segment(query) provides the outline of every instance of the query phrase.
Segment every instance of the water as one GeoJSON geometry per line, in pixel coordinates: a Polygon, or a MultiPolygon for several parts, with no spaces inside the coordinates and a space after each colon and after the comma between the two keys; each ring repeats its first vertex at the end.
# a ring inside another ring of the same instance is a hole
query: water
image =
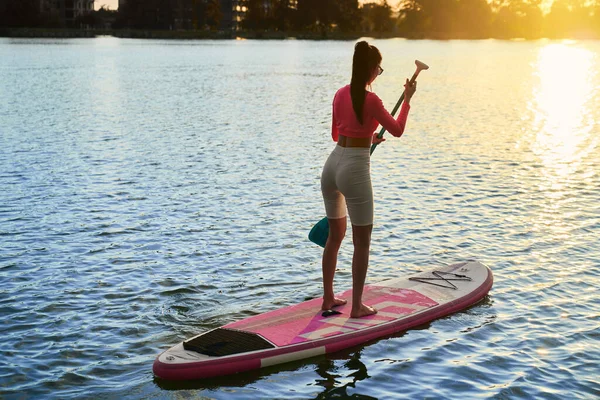
{"type": "MultiPolygon", "coordinates": [[[[254,41],[143,41],[102,38],[75,40],[0,40],[0,291],[1,329],[0,398],[191,398],[244,399],[375,398],[442,399],[485,398],[588,399],[600,396],[600,303],[596,292],[600,281],[600,126],[600,42],[419,41],[375,40],[382,52],[384,73],[373,86],[390,110],[400,96],[403,80],[413,74],[415,57],[432,66],[421,75],[404,138],[387,140],[373,155],[372,176],[377,200],[369,281],[373,282],[475,257],[493,269],[496,283],[484,303],[416,329],[339,353],[221,379],[174,384],[153,379],[151,365],[158,352],[192,335],[251,315],[321,296],[320,249],[305,239],[310,227],[324,215],[318,184],[321,167],[333,145],[329,133],[331,100],[336,89],[349,81],[352,42],[254,41]]],[[[351,240],[343,245],[335,287],[339,292],[350,287],[351,240]]]]}

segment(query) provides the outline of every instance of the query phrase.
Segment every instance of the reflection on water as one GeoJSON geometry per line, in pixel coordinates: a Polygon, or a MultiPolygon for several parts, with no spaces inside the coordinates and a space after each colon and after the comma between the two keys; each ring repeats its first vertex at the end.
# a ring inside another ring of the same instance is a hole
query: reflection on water
{"type": "Polygon", "coordinates": [[[582,160],[596,147],[598,138],[592,136],[592,131],[595,126],[594,114],[599,105],[593,103],[592,95],[597,89],[595,82],[597,72],[598,55],[589,50],[578,46],[565,44],[551,44],[540,48],[536,67],[536,74],[539,79],[539,86],[534,88],[534,98],[531,106],[535,115],[534,129],[538,132],[532,151],[542,160],[544,167],[543,172],[548,181],[549,196],[556,195],[565,179],[579,168],[582,160]]]}
{"type": "Polygon", "coordinates": [[[598,146],[597,106],[598,74],[599,55],[585,47],[573,42],[546,44],[539,49],[537,59],[534,65],[534,73],[538,80],[538,84],[533,86],[533,92],[529,107],[534,116],[532,129],[535,139],[530,150],[540,161],[538,188],[545,198],[540,203],[540,212],[534,222],[537,230],[542,232],[549,231],[556,240],[567,240],[581,225],[581,211],[571,207],[582,189],[597,189],[598,164],[592,157],[598,146]]]}
{"type": "MultiPolygon", "coordinates": [[[[331,358],[318,364],[315,372],[320,375],[322,379],[316,380],[316,384],[324,387],[326,389],[318,395],[315,399],[345,398],[349,398],[348,388],[356,388],[357,383],[369,378],[367,367],[361,361],[361,351],[356,351],[349,358],[344,360],[344,364],[338,368],[335,364],[335,360],[331,358]]],[[[350,398],[370,399],[374,399],[374,397],[357,394],[350,398]]]]}

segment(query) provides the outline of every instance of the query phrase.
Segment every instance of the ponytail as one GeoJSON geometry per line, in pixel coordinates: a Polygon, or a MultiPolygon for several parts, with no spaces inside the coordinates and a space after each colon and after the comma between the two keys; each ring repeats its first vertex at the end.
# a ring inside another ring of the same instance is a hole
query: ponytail
{"type": "Polygon", "coordinates": [[[360,41],[355,46],[353,60],[351,84],[351,94],[353,109],[358,120],[361,125],[363,124],[363,111],[366,94],[366,86],[370,78],[373,69],[381,62],[382,58],[378,49],[374,46],[369,45],[366,41],[360,41]]]}

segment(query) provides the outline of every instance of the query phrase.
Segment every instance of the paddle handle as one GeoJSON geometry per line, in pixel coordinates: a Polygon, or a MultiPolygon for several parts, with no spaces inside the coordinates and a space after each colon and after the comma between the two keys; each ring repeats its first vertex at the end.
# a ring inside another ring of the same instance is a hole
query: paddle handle
{"type": "MultiPolygon", "coordinates": [[[[398,110],[405,97],[405,93],[404,90],[401,96],[396,104],[393,109],[391,115],[394,116],[398,110]]],[[[417,77],[422,69],[424,69],[419,65],[417,65],[417,68],[410,81],[411,86],[416,81],[417,77]]],[[[378,138],[382,138],[386,130],[383,126],[377,136],[378,138]]],[[[378,143],[373,143],[370,150],[370,151],[371,156],[377,146],[379,144],[378,143]]]]}

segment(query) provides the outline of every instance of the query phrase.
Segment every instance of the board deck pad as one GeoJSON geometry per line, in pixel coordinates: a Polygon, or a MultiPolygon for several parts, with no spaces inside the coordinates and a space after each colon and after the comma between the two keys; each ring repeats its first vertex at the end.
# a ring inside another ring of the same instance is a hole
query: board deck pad
{"type": "Polygon", "coordinates": [[[258,335],[252,333],[227,329],[223,328],[219,328],[205,334],[183,342],[184,349],[197,352],[205,355],[218,357],[271,348],[276,347],[258,335]]]}
{"type": "Polygon", "coordinates": [[[318,298],[295,305],[263,314],[225,325],[224,328],[233,329],[256,333],[278,346],[284,346],[337,335],[358,330],[366,326],[375,326],[439,304],[428,297],[410,289],[368,286],[363,293],[363,302],[372,306],[378,310],[377,314],[360,318],[350,318],[352,290],[348,290],[340,295],[349,301],[346,305],[335,307],[340,314],[324,317],[321,309],[322,299],[318,298]]]}
{"type": "Polygon", "coordinates": [[[153,365],[154,374],[159,378],[175,380],[207,378],[242,372],[339,351],[424,324],[474,305],[485,297],[493,285],[493,273],[487,266],[476,261],[468,261],[445,266],[440,266],[411,275],[389,279],[365,286],[362,299],[364,303],[377,309],[377,314],[360,318],[350,318],[352,291],[348,290],[336,295],[346,299],[348,303],[328,311],[321,310],[322,299],[318,298],[257,315],[201,333],[162,352],[156,359],[153,365]]]}

